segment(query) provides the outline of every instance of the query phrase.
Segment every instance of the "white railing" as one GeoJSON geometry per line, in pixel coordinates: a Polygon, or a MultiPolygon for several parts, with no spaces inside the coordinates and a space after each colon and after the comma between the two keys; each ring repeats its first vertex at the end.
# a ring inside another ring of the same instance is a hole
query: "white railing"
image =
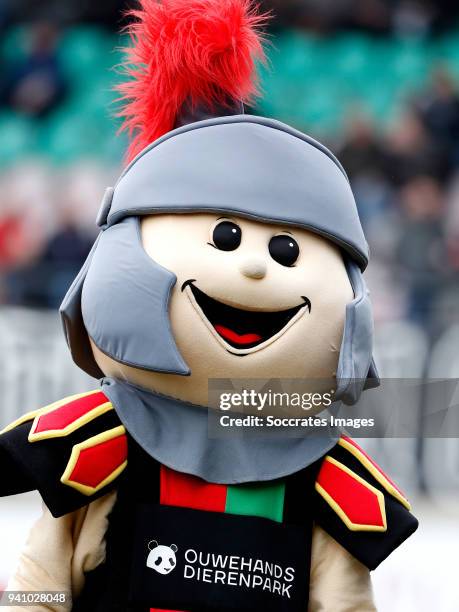
{"type": "Polygon", "coordinates": [[[0,313],[0,426],[10,422],[23,413],[36,409],[67,395],[85,391],[97,386],[97,382],[85,374],[74,365],[65,342],[58,315],[52,312],[23,309],[1,308],[0,313]]]}

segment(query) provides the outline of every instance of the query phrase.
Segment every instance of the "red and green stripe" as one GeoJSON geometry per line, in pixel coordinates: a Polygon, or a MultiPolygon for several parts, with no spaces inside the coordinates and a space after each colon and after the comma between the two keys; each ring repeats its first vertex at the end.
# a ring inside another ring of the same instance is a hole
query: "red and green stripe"
{"type": "Polygon", "coordinates": [[[264,517],[278,522],[282,521],[284,507],[285,485],[284,481],[275,481],[233,485],[215,484],[208,483],[197,477],[177,472],[162,465],[160,479],[160,504],[170,505],[231,514],[264,517]]]}

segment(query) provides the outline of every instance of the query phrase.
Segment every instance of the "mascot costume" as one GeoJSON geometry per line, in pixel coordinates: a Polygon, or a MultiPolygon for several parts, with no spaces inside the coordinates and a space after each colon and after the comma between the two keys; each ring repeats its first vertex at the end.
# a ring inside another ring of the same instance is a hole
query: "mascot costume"
{"type": "MultiPolygon", "coordinates": [[[[0,434],[1,495],[38,490],[44,502],[44,514],[33,528],[9,590],[66,591],[73,597],[64,607],[75,612],[215,611],[360,612],[375,610],[369,574],[418,527],[404,495],[355,441],[331,428],[299,437],[211,437],[208,429],[208,379],[334,379],[336,399],[352,405],[366,386],[378,383],[372,356],[372,311],[362,275],[369,256],[349,182],[339,162],[323,145],[289,126],[268,118],[244,114],[244,107],[256,94],[255,60],[264,60],[259,28],[265,21],[246,0],[142,0],[130,27],[133,45],[127,50],[128,81],[121,86],[125,126],[131,137],[128,164],[115,186],[106,190],[98,217],[99,238],[60,307],[65,334],[75,364],[102,382],[97,390],[67,398],[21,417],[0,434]]],[[[51,602],[31,609],[55,609],[51,602]]]]}

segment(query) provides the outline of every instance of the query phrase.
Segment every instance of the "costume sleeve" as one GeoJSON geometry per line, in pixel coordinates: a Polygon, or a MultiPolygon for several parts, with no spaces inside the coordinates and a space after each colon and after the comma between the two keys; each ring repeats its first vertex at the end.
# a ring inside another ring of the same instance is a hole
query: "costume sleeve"
{"type": "Polygon", "coordinates": [[[308,612],[377,612],[374,602],[369,570],[324,531],[316,525],[313,532],[310,585],[310,596],[308,612]]]}
{"type": "Polygon", "coordinates": [[[373,460],[350,438],[342,437],[338,443],[323,460],[315,485],[314,513],[316,522],[344,548],[369,569],[373,570],[383,561],[417,529],[419,523],[410,510],[410,505],[405,496],[373,460]]]}
{"type": "MultiPolygon", "coordinates": [[[[46,610],[60,612],[72,610],[71,601],[78,597],[84,585],[86,573],[98,567],[105,559],[105,535],[107,527],[107,517],[116,499],[116,493],[112,492],[81,509],[55,519],[44,505],[42,515],[32,528],[14,574],[10,579],[7,589],[14,591],[64,591],[70,595],[65,606],[47,603],[46,610]]],[[[5,610],[12,612],[43,612],[43,606],[22,608],[15,606],[5,610]]]]}
{"type": "Polygon", "coordinates": [[[0,434],[0,467],[1,471],[0,482],[0,496],[7,496],[27,492],[35,489],[34,481],[16,458],[16,453],[13,451],[16,444],[16,435],[11,435],[4,434],[2,437],[0,434]]]}

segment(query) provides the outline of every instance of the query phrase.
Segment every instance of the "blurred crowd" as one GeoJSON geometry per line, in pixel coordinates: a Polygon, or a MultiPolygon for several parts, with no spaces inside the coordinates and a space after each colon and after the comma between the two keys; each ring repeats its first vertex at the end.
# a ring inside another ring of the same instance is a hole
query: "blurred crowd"
{"type": "Polygon", "coordinates": [[[263,0],[263,4],[269,9],[273,9],[279,20],[275,22],[282,27],[286,25],[293,25],[303,27],[316,32],[327,32],[352,28],[384,34],[391,33],[405,35],[423,36],[440,30],[453,24],[459,13],[459,6],[452,0],[438,0],[434,2],[429,0],[263,0]]]}
{"type": "Polygon", "coordinates": [[[40,160],[29,159],[0,175],[0,303],[39,308],[57,308],[63,296],[81,267],[96,237],[95,215],[105,187],[113,183],[116,171],[91,160],[82,161],[65,168],[57,169],[40,160]]]}
{"type": "MultiPolygon", "coordinates": [[[[407,91],[396,119],[382,127],[365,107],[365,100],[355,101],[340,131],[327,139],[349,174],[372,253],[372,262],[367,276],[373,293],[377,319],[407,318],[421,325],[434,339],[446,326],[459,320],[459,87],[445,65],[437,65],[423,88],[407,91]]],[[[112,184],[121,166],[121,158],[115,163],[89,156],[71,164],[58,167],[33,155],[0,170],[0,302],[42,308],[56,308],[70,283],[82,264],[95,237],[94,218],[105,187],[112,184]]],[[[64,104],[71,84],[56,51],[65,20],[91,20],[118,27],[124,2],[114,0],[97,3],[80,1],[35,3],[30,0],[0,0],[0,31],[20,15],[38,18],[30,25],[28,50],[0,71],[0,110],[9,109],[39,125],[64,104]],[[46,18],[46,11],[60,17],[60,25],[46,18]]],[[[451,23],[459,7],[451,2],[359,0],[271,0],[264,3],[278,15],[274,26],[287,28],[294,24],[332,37],[330,31],[339,28],[361,28],[381,32],[407,32],[425,35],[445,25],[445,15],[451,23]]]]}
{"type": "Polygon", "coordinates": [[[89,0],[67,0],[63,2],[59,0],[44,0],[40,2],[33,0],[0,0],[0,31],[13,23],[26,21],[51,20],[64,26],[74,23],[87,22],[96,23],[117,29],[123,18],[123,12],[127,6],[135,5],[135,0],[129,3],[124,0],[100,0],[96,2],[89,0]]]}
{"type": "MultiPolygon", "coordinates": [[[[327,32],[339,29],[358,28],[379,33],[391,32],[405,34],[423,35],[452,25],[453,21],[459,15],[459,7],[453,0],[378,0],[259,0],[259,4],[274,12],[276,19],[273,23],[274,27],[296,26],[322,32],[327,32]]],[[[123,18],[123,11],[128,6],[134,6],[137,0],[100,0],[96,3],[89,0],[48,0],[38,3],[34,0],[0,0],[0,25],[24,19],[56,19],[65,24],[84,21],[100,23],[117,29],[123,18]]]]}
{"type": "Polygon", "coordinates": [[[58,106],[59,102],[64,99],[67,85],[63,70],[59,62],[56,51],[59,35],[59,28],[52,21],[38,21],[28,28],[29,36],[28,47],[23,57],[15,61],[5,63],[1,68],[0,85],[0,105],[11,107],[17,112],[28,116],[37,117],[44,116],[58,106]]]}
{"type": "Polygon", "coordinates": [[[459,91],[450,74],[439,66],[432,75],[431,81],[425,89],[410,96],[396,121],[382,132],[365,113],[357,111],[348,118],[346,130],[335,149],[350,178],[372,253],[372,261],[369,272],[369,283],[375,295],[374,301],[379,319],[407,318],[419,324],[434,338],[448,326],[459,321],[459,91]]]}

